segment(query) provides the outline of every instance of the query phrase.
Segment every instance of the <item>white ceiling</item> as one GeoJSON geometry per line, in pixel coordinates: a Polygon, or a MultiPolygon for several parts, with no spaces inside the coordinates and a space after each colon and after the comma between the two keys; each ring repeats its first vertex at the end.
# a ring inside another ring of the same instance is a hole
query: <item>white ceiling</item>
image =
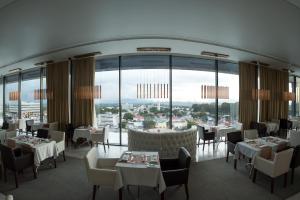
{"type": "Polygon", "coordinates": [[[0,9],[15,1],[16,0],[0,0],[0,9]]]}
{"type": "MultiPolygon", "coordinates": [[[[50,59],[65,59],[73,55],[95,51],[101,51],[104,56],[114,54],[135,53],[137,47],[146,46],[163,46],[172,48],[172,53],[199,55],[201,51],[208,50],[229,54],[232,61],[246,61],[257,59],[267,62],[282,68],[288,63],[300,65],[300,10],[286,1],[278,0],[253,0],[249,1],[231,0],[163,0],[142,1],[138,0],[91,0],[87,3],[81,0],[53,0],[49,1],[31,0],[25,1],[16,1],[8,6],[3,7],[0,11],[0,75],[7,73],[9,68],[27,68],[32,67],[34,63],[50,59]]],[[[0,0],[0,5],[5,2],[9,0],[0,0]]]]}

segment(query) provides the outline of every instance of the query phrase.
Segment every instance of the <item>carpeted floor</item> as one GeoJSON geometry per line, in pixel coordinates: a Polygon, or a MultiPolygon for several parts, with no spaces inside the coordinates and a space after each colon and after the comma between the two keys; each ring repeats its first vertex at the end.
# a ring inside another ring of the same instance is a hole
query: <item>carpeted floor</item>
{"type": "MultiPolygon", "coordinates": [[[[248,177],[248,172],[242,160],[238,165],[238,170],[234,170],[232,161],[226,164],[225,159],[218,159],[191,164],[189,187],[191,200],[201,199],[206,200],[242,200],[253,199],[258,200],[285,199],[300,191],[300,169],[296,170],[295,177],[295,181],[294,185],[288,184],[288,188],[283,188],[283,177],[276,178],[275,187],[275,193],[271,195],[269,190],[270,186],[269,178],[259,173],[257,175],[257,182],[255,185],[248,177]]],[[[46,165],[39,170],[38,179],[33,179],[33,175],[30,169],[24,171],[24,174],[19,176],[20,181],[20,185],[18,189],[14,189],[14,177],[10,172],[8,175],[8,183],[4,184],[3,180],[0,180],[0,192],[7,194],[13,194],[16,200],[87,200],[91,199],[92,193],[92,187],[87,181],[83,160],[74,158],[67,158],[67,162],[58,161],[58,168],[52,168],[46,165]]],[[[184,187],[172,187],[167,189],[166,195],[166,199],[179,200],[185,199],[184,187]]],[[[159,199],[159,196],[154,189],[145,187],[140,187],[140,199],[147,200],[159,199]]],[[[109,188],[101,188],[97,193],[97,199],[118,199],[117,193],[109,188]]],[[[131,186],[130,191],[124,190],[124,199],[137,199],[137,187],[131,186]]]]}

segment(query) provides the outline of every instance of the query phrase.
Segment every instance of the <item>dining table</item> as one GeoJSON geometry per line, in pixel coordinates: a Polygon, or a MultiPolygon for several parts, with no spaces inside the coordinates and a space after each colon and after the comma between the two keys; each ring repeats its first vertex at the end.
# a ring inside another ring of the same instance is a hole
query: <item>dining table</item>
{"type": "Polygon", "coordinates": [[[45,139],[27,135],[19,135],[19,136],[12,138],[8,139],[13,142],[19,147],[28,149],[33,151],[34,155],[34,163],[37,168],[40,166],[41,162],[47,159],[47,158],[51,158],[56,159],[58,156],[58,151],[57,146],[55,141],[50,139],[45,139]]]}
{"type": "Polygon", "coordinates": [[[164,179],[162,173],[159,160],[159,156],[158,152],[130,151],[125,151],[121,156],[115,167],[117,171],[117,180],[116,189],[121,188],[125,186],[146,186],[156,188],[158,187],[159,194],[161,194],[165,191],[166,187],[164,179]]]}
{"type": "Polygon", "coordinates": [[[216,126],[212,126],[210,127],[210,131],[215,132],[216,143],[217,142],[221,142],[223,137],[224,139],[225,137],[225,141],[227,141],[227,133],[234,132],[234,131],[238,131],[238,129],[234,127],[230,126],[220,125],[216,126]]]}
{"type": "Polygon", "coordinates": [[[97,130],[93,128],[76,128],[74,131],[73,138],[71,139],[75,142],[76,142],[78,138],[84,138],[88,141],[92,140],[91,139],[91,133],[95,132],[97,130]]]}

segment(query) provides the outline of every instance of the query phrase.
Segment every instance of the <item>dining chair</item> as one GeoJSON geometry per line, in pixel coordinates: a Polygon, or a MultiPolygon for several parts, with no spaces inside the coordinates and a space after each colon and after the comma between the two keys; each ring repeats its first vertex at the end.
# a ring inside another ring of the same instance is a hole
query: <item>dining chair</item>
{"type": "Polygon", "coordinates": [[[293,157],[292,158],[290,166],[291,170],[291,184],[293,184],[294,180],[294,176],[295,168],[299,167],[300,165],[300,145],[298,145],[294,147],[293,157]]]}
{"type": "Polygon", "coordinates": [[[249,130],[244,130],[244,139],[251,139],[249,140],[253,139],[257,139],[258,137],[258,133],[257,129],[247,129],[249,130]]]}
{"type": "Polygon", "coordinates": [[[49,134],[49,131],[45,129],[38,129],[37,132],[37,137],[40,138],[47,139],[49,134]]]}
{"type": "Polygon", "coordinates": [[[95,143],[97,147],[99,143],[103,145],[104,151],[106,154],[105,142],[108,146],[109,149],[108,136],[107,137],[109,126],[105,126],[104,128],[100,129],[98,129],[94,132],[90,134],[91,142],[91,144],[92,148],[95,143]]]}
{"type": "Polygon", "coordinates": [[[18,148],[13,149],[5,145],[1,144],[0,145],[1,157],[3,166],[4,176],[4,181],[7,182],[7,171],[8,169],[14,172],[16,189],[19,186],[18,181],[18,173],[22,171],[27,168],[31,167],[33,171],[34,175],[34,178],[37,178],[34,162],[34,157],[33,152],[21,150],[22,149],[18,148]]]}
{"type": "MultiPolygon", "coordinates": [[[[229,154],[229,153],[234,154],[235,154],[235,147],[237,143],[243,141],[243,140],[242,136],[241,131],[233,131],[235,132],[231,132],[227,133],[227,151],[226,162],[228,162],[229,154]]],[[[234,167],[236,170],[236,159],[234,163],[234,167]]]]}
{"type": "Polygon", "coordinates": [[[62,153],[64,161],[66,161],[65,154],[65,132],[59,131],[50,130],[49,133],[50,139],[55,141],[56,142],[57,152],[58,154],[62,153]]]}
{"type": "MultiPolygon", "coordinates": [[[[110,158],[103,158],[99,159],[97,156],[97,149],[98,148],[94,147],[86,154],[84,161],[85,159],[85,164],[88,180],[93,186],[93,198],[91,199],[95,200],[96,194],[96,193],[98,186],[107,186],[113,188],[114,188],[115,184],[117,180],[117,171],[114,169],[116,164],[118,161],[118,159],[110,158]]],[[[122,188],[118,189],[119,195],[119,200],[122,200],[122,188]]]]}
{"type": "Polygon", "coordinates": [[[73,144],[73,140],[72,140],[74,133],[74,128],[73,124],[69,123],[65,125],[65,133],[66,139],[65,139],[67,147],[68,147],[68,144],[70,140],[72,145],[73,144]]]}
{"type": "MultiPolygon", "coordinates": [[[[177,185],[184,185],[187,199],[189,199],[188,181],[189,175],[189,170],[191,161],[191,157],[189,152],[188,152],[186,148],[182,147],[180,147],[178,153],[178,157],[174,159],[160,159],[160,162],[161,168],[165,183],[167,187],[177,185]]],[[[160,198],[163,199],[165,198],[160,198]]]]}
{"type": "Polygon", "coordinates": [[[199,126],[197,126],[198,130],[198,146],[199,148],[200,140],[200,139],[203,140],[203,151],[205,146],[206,141],[211,142],[209,141],[213,141],[213,149],[215,146],[215,132],[209,132],[204,130],[206,129],[202,126],[197,125],[199,126]]]}
{"type": "Polygon", "coordinates": [[[287,183],[287,177],[294,150],[293,148],[289,148],[289,149],[276,153],[274,153],[273,159],[269,160],[262,157],[258,155],[254,157],[254,161],[253,170],[254,168],[252,180],[255,183],[257,171],[259,171],[271,177],[271,193],[275,192],[274,191],[274,182],[275,178],[279,176],[284,175],[284,187],[286,187],[287,183]]]}
{"type": "Polygon", "coordinates": [[[27,120],[25,121],[26,127],[26,133],[28,136],[29,131],[33,136],[34,134],[34,133],[32,129],[33,123],[34,125],[34,120],[27,120]]]}

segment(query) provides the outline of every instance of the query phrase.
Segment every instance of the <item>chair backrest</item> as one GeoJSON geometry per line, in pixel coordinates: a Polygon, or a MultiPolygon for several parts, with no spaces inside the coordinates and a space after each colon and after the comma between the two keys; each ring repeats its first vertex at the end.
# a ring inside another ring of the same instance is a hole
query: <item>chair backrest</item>
{"type": "Polygon", "coordinates": [[[46,129],[38,129],[37,133],[37,137],[42,138],[46,138],[44,139],[48,138],[48,132],[50,132],[46,129]]]}
{"type": "Polygon", "coordinates": [[[2,129],[8,129],[9,127],[9,123],[5,120],[4,122],[3,120],[2,129]]]}
{"type": "Polygon", "coordinates": [[[198,132],[198,136],[201,140],[202,139],[204,138],[205,128],[203,126],[197,125],[198,132]]]}
{"type": "Polygon", "coordinates": [[[290,140],[290,145],[294,147],[298,145],[300,145],[300,131],[290,130],[290,135],[289,142],[290,140]]]}
{"type": "Polygon", "coordinates": [[[258,130],[258,136],[261,137],[266,137],[267,135],[267,126],[263,123],[258,123],[257,132],[258,130]]]}
{"type": "Polygon", "coordinates": [[[65,132],[60,131],[56,131],[50,130],[49,132],[50,138],[58,143],[58,142],[65,141],[65,132]]]}
{"type": "Polygon", "coordinates": [[[280,119],[280,121],[279,128],[282,129],[291,129],[292,127],[292,122],[287,119],[280,119]]]}
{"type": "Polygon", "coordinates": [[[12,148],[9,147],[3,144],[0,144],[0,148],[2,161],[3,165],[7,168],[11,169],[15,169],[15,156],[12,148]]]}
{"type": "Polygon", "coordinates": [[[28,126],[32,126],[34,124],[34,120],[26,120],[25,122],[26,124],[26,128],[28,126]]]}
{"type": "Polygon", "coordinates": [[[236,144],[238,142],[244,141],[243,140],[242,136],[241,131],[233,131],[235,132],[231,132],[227,133],[227,140],[232,143],[236,144]]]}
{"type": "Polygon", "coordinates": [[[254,139],[258,138],[258,133],[257,129],[247,129],[249,130],[244,130],[244,139],[254,139]]]}
{"type": "Polygon", "coordinates": [[[272,173],[276,176],[278,176],[288,172],[289,170],[292,158],[294,149],[293,148],[289,148],[289,149],[276,153],[275,152],[274,160],[275,167],[274,169],[274,173],[272,173]]]}
{"type": "Polygon", "coordinates": [[[69,123],[65,125],[65,133],[68,135],[72,135],[74,132],[74,128],[73,124],[69,123]]]}
{"type": "Polygon", "coordinates": [[[251,121],[250,124],[250,129],[258,129],[258,124],[260,123],[253,121],[251,121]]]}
{"type": "Polygon", "coordinates": [[[292,168],[296,168],[296,167],[300,166],[300,145],[299,145],[295,147],[294,146],[294,150],[292,159],[290,167],[292,168]]]}
{"type": "Polygon", "coordinates": [[[181,168],[185,168],[189,169],[191,160],[191,156],[190,154],[185,147],[180,147],[179,150],[178,154],[179,166],[181,168]]]}

